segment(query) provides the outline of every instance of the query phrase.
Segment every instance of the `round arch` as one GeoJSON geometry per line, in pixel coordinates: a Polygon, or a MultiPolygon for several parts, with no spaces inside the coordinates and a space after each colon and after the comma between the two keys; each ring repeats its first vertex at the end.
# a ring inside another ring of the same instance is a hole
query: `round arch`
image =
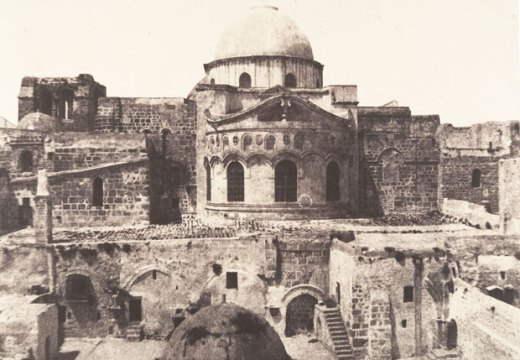
{"type": "Polygon", "coordinates": [[[171,274],[170,270],[163,266],[156,264],[151,265],[147,265],[142,267],[136,272],[132,275],[129,276],[126,280],[122,282],[124,291],[129,292],[133,284],[140,278],[144,275],[154,270],[159,272],[171,278],[171,274]]]}
{"type": "Polygon", "coordinates": [[[299,296],[304,294],[312,296],[319,302],[317,303],[324,301],[325,295],[323,291],[317,287],[312,285],[306,284],[300,284],[302,285],[297,285],[289,289],[282,297],[281,302],[286,306],[295,298],[299,296]]]}

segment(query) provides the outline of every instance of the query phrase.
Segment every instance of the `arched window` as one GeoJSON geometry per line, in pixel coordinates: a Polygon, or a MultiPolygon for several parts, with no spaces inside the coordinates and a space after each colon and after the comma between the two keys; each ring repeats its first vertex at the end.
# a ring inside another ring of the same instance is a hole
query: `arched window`
{"type": "Polygon", "coordinates": [[[25,150],[21,152],[19,159],[19,167],[21,172],[32,172],[33,170],[33,156],[32,152],[28,150],[25,150]]]}
{"type": "Polygon", "coordinates": [[[65,291],[66,299],[70,301],[89,302],[94,300],[95,294],[92,284],[91,280],[87,276],[76,274],[72,274],[74,275],[69,275],[66,279],[66,287],[65,291]]]}
{"type": "Polygon", "coordinates": [[[63,115],[57,117],[62,117],[65,119],[72,119],[73,101],[74,94],[71,90],[67,90],[63,92],[62,104],[59,115],[63,115]]]}
{"type": "Polygon", "coordinates": [[[290,73],[286,75],[285,80],[285,87],[291,88],[295,88],[297,84],[296,79],[296,77],[291,73],[290,73]]]}
{"type": "Polygon", "coordinates": [[[340,173],[338,164],[333,161],[328,164],[326,172],[326,201],[340,201],[339,181],[340,173]]]}
{"type": "Polygon", "coordinates": [[[214,85],[215,84],[215,80],[216,79],[212,78],[211,77],[210,84],[214,85]]]}
{"type": "Polygon", "coordinates": [[[52,96],[50,92],[48,90],[44,89],[40,89],[39,94],[38,104],[38,108],[39,112],[44,113],[48,115],[52,115],[52,96]]]}
{"type": "Polygon", "coordinates": [[[227,198],[229,202],[244,202],[244,171],[242,165],[235,161],[228,165],[227,172],[227,198]]]}
{"type": "Polygon", "coordinates": [[[222,141],[224,149],[225,148],[229,146],[229,140],[228,136],[223,136],[222,141]]]}
{"type": "Polygon", "coordinates": [[[252,142],[252,137],[249,135],[245,135],[243,139],[243,150],[249,150],[251,148],[252,142]]]}
{"type": "Polygon", "coordinates": [[[103,182],[102,178],[98,177],[93,180],[93,190],[92,205],[95,206],[103,206],[103,182]]]}
{"type": "Polygon", "coordinates": [[[146,135],[148,135],[152,133],[153,132],[149,129],[144,129],[140,132],[146,135]]]}
{"type": "Polygon", "coordinates": [[[211,201],[211,169],[209,164],[207,163],[205,164],[206,178],[206,198],[208,202],[211,201]]]}
{"type": "Polygon", "coordinates": [[[244,72],[244,73],[241,74],[239,78],[239,87],[242,88],[250,88],[251,86],[251,78],[249,74],[244,72]]]}
{"type": "Polygon", "coordinates": [[[275,202],[296,202],[297,198],[297,169],[295,164],[291,161],[287,160],[283,160],[276,166],[275,171],[275,202]]]}
{"type": "Polygon", "coordinates": [[[481,173],[479,169],[474,169],[472,173],[472,186],[473,188],[477,188],[481,186],[481,173]]]}
{"type": "Polygon", "coordinates": [[[303,148],[305,137],[304,133],[300,132],[297,132],[294,138],[294,147],[297,149],[303,149],[303,148]]]}
{"type": "Polygon", "coordinates": [[[266,150],[270,150],[274,149],[276,138],[275,140],[275,136],[270,134],[271,135],[267,135],[265,141],[265,148],[266,150]]]}

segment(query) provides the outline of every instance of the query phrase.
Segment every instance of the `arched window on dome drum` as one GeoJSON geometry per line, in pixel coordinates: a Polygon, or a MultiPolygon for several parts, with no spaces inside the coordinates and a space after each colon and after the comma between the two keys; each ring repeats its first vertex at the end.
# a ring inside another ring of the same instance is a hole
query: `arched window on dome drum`
{"type": "Polygon", "coordinates": [[[211,169],[209,164],[207,163],[205,164],[206,178],[206,199],[208,202],[211,201],[211,169]]]}
{"type": "Polygon", "coordinates": [[[291,88],[295,88],[297,84],[296,77],[291,73],[290,73],[286,75],[285,80],[285,87],[291,88]]]}
{"type": "Polygon", "coordinates": [[[235,161],[228,165],[227,172],[227,196],[228,202],[244,202],[244,170],[241,164],[235,161]]]}
{"type": "Polygon", "coordinates": [[[295,164],[291,161],[287,160],[283,160],[276,166],[275,171],[275,202],[296,202],[297,198],[297,168],[295,164]]]}
{"type": "Polygon", "coordinates": [[[245,72],[241,74],[239,78],[239,87],[242,88],[250,88],[251,86],[251,78],[249,74],[245,72]]]}
{"type": "Polygon", "coordinates": [[[214,85],[215,84],[215,80],[216,79],[212,78],[211,77],[210,84],[214,85]]]}
{"type": "Polygon", "coordinates": [[[93,188],[92,205],[95,206],[103,206],[103,179],[99,177],[96,177],[93,181],[93,188]]]}
{"type": "Polygon", "coordinates": [[[243,150],[249,150],[251,148],[252,142],[252,137],[249,135],[245,135],[243,139],[243,150]]]}
{"type": "Polygon", "coordinates": [[[32,172],[33,170],[33,156],[32,152],[28,150],[25,150],[21,152],[19,159],[19,167],[21,172],[32,172]]]}
{"type": "Polygon", "coordinates": [[[265,141],[265,149],[268,150],[273,150],[275,145],[275,142],[276,140],[274,135],[267,135],[265,141]]]}
{"type": "Polygon", "coordinates": [[[474,169],[472,173],[472,186],[473,188],[477,188],[481,186],[481,173],[479,169],[474,169]]]}
{"type": "Polygon", "coordinates": [[[326,172],[326,201],[340,201],[340,191],[339,187],[340,173],[338,164],[333,161],[328,164],[326,172]]]}
{"type": "Polygon", "coordinates": [[[223,136],[222,141],[224,149],[225,148],[229,146],[229,140],[228,136],[223,136]]]}

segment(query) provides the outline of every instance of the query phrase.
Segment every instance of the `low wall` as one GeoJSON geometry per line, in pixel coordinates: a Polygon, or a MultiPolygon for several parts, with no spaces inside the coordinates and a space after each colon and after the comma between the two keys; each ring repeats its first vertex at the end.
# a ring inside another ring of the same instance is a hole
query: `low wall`
{"type": "Polygon", "coordinates": [[[473,225],[477,225],[484,229],[488,228],[498,229],[500,226],[500,219],[498,215],[487,212],[484,206],[464,201],[444,198],[443,202],[442,211],[443,213],[457,218],[466,220],[473,225]]]}

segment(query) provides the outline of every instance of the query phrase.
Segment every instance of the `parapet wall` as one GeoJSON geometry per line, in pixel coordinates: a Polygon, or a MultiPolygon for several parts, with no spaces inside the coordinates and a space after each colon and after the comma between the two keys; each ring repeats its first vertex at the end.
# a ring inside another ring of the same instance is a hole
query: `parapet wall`
{"type": "Polygon", "coordinates": [[[462,351],[462,360],[475,360],[518,359],[520,355],[520,332],[518,331],[520,322],[520,310],[510,305],[483,294],[458,278],[455,283],[455,292],[450,299],[450,317],[456,319],[458,331],[458,343],[462,351]]]}
{"type": "Polygon", "coordinates": [[[520,157],[501,160],[499,163],[499,197],[500,201],[499,208],[499,212],[503,231],[507,234],[520,234],[520,157]]]}

